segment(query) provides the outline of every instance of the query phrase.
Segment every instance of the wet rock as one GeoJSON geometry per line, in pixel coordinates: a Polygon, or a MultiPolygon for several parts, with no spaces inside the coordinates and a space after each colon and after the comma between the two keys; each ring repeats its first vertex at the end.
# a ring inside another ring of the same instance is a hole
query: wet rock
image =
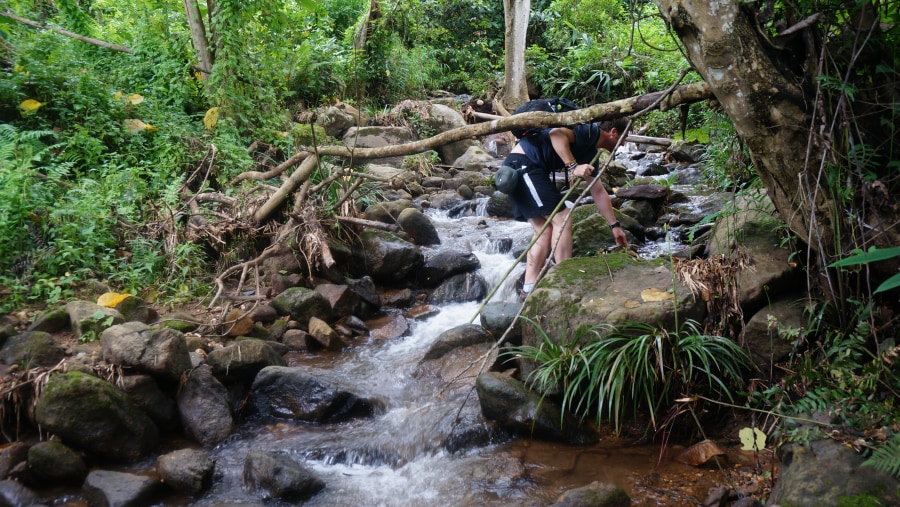
{"type": "Polygon", "coordinates": [[[124,323],[125,319],[119,312],[114,309],[105,307],[91,302],[83,301],[73,301],[65,304],[65,311],[69,314],[69,318],[73,333],[76,338],[89,338],[96,339],[103,331],[112,326],[124,323]]]}
{"type": "Polygon", "coordinates": [[[369,275],[376,283],[401,284],[410,277],[414,275],[423,262],[423,257],[418,247],[396,235],[388,232],[375,229],[367,229],[358,235],[358,248],[354,249],[354,259],[349,267],[356,276],[369,275]]]}
{"type": "Polygon", "coordinates": [[[127,473],[103,470],[97,470],[89,473],[84,483],[83,490],[91,506],[128,507],[153,504],[162,492],[161,483],[149,477],[127,473]]]}
{"type": "Polygon", "coordinates": [[[255,322],[266,324],[272,324],[278,317],[278,313],[276,309],[271,306],[266,304],[266,305],[257,306],[250,311],[249,317],[255,322]]]}
{"type": "Polygon", "coordinates": [[[272,300],[271,305],[277,310],[280,315],[289,315],[291,319],[296,321],[305,326],[311,317],[315,316],[324,319],[330,319],[332,312],[330,303],[324,296],[314,290],[302,287],[293,287],[286,290],[277,296],[272,300]]]}
{"type": "Polygon", "coordinates": [[[483,276],[478,273],[473,272],[471,273],[461,273],[450,277],[444,280],[432,293],[428,301],[433,304],[444,304],[454,302],[466,302],[483,300],[487,295],[489,288],[483,276]]]}
{"type": "Polygon", "coordinates": [[[299,329],[287,329],[282,336],[281,341],[290,351],[303,351],[307,350],[309,336],[307,332],[299,329]]]}
{"type": "Polygon", "coordinates": [[[376,340],[390,340],[405,336],[409,333],[410,329],[407,319],[401,315],[385,315],[364,321],[369,330],[369,335],[376,340]]]}
{"type": "Polygon", "coordinates": [[[497,340],[512,326],[510,332],[506,337],[504,343],[521,343],[521,322],[516,320],[516,316],[521,308],[522,304],[517,302],[490,302],[485,305],[480,314],[480,322],[481,326],[493,339],[497,340]]]}
{"type": "MultiPolygon", "coordinates": [[[[332,315],[344,316],[353,315],[359,315],[367,317],[374,313],[373,305],[361,297],[359,292],[355,290],[349,285],[326,284],[318,284],[314,289],[324,296],[331,306],[332,310],[332,315]]],[[[377,298],[373,285],[372,296],[377,298]]]]}
{"type": "Polygon", "coordinates": [[[663,185],[650,184],[646,185],[636,185],[629,187],[619,188],[616,192],[616,197],[624,199],[645,200],[652,201],[658,204],[665,200],[669,194],[669,189],[663,185]]]}
{"type": "Polygon", "coordinates": [[[489,216],[501,218],[513,218],[514,216],[511,205],[509,201],[509,197],[505,194],[495,190],[490,196],[486,205],[485,213],[489,216]]]}
{"type": "Polygon", "coordinates": [[[234,428],[234,422],[229,403],[229,394],[226,388],[214,376],[210,365],[202,365],[190,371],[176,399],[185,433],[190,438],[205,446],[212,446],[222,441],[232,433],[234,428]]]}
{"type": "Polygon", "coordinates": [[[437,359],[457,348],[484,343],[492,343],[493,339],[479,324],[464,324],[447,330],[440,334],[423,357],[423,360],[432,360],[437,359]]]}
{"type": "Polygon", "coordinates": [[[579,425],[575,416],[561,417],[561,410],[556,403],[527,388],[522,382],[500,373],[487,372],[479,375],[476,381],[476,388],[483,415],[516,434],[581,445],[595,443],[598,439],[596,432],[579,425]]]}
{"type": "Polygon", "coordinates": [[[51,334],[41,331],[27,331],[8,338],[0,351],[0,361],[8,365],[18,364],[27,367],[41,366],[50,367],[54,366],[66,356],[65,350],[58,345],[51,334]]]}
{"type": "Polygon", "coordinates": [[[325,488],[325,483],[311,472],[287,456],[277,453],[258,450],[251,450],[247,455],[243,470],[244,483],[250,491],[260,491],[265,499],[276,499],[289,501],[306,500],[325,488]]]}
{"type": "Polygon", "coordinates": [[[207,357],[207,362],[212,368],[213,374],[218,378],[230,382],[251,381],[259,371],[268,366],[276,365],[281,366],[286,364],[282,356],[273,349],[268,342],[255,339],[245,339],[233,343],[227,346],[211,351],[207,357]]]}
{"type": "Polygon", "coordinates": [[[39,478],[54,484],[81,484],[87,475],[88,469],[81,455],[59,441],[51,440],[37,443],[28,450],[28,464],[33,473],[39,478]]]}
{"type": "Polygon", "coordinates": [[[332,351],[339,351],[348,345],[334,329],[322,320],[315,317],[311,317],[308,326],[308,337],[312,339],[307,341],[307,347],[310,349],[324,349],[332,351]]]}
{"type": "Polygon", "coordinates": [[[11,471],[19,464],[27,461],[29,445],[22,442],[12,442],[7,446],[0,449],[0,480],[7,479],[11,471]]]}
{"type": "Polygon", "coordinates": [[[225,316],[222,326],[222,334],[229,337],[233,337],[246,336],[252,333],[254,322],[250,316],[243,310],[235,308],[229,311],[225,316]]]}
{"type": "Polygon", "coordinates": [[[626,492],[621,488],[612,484],[595,481],[588,485],[583,487],[570,490],[562,494],[550,507],[630,507],[631,501],[626,492]]]}
{"type": "Polygon", "coordinates": [[[397,223],[406,234],[411,238],[413,243],[417,245],[424,246],[436,245],[440,244],[440,239],[434,225],[429,217],[424,214],[418,209],[412,207],[402,210],[397,218],[397,223]]]}
{"type": "Polygon", "coordinates": [[[163,393],[155,379],[149,375],[129,375],[121,377],[121,388],[138,407],[142,410],[155,422],[159,429],[165,432],[172,432],[179,428],[179,417],[176,405],[173,398],[163,393]]]}
{"type": "Polygon", "coordinates": [[[126,394],[101,379],[78,372],[70,372],[52,375],[37,402],[35,413],[36,422],[46,431],[59,436],[63,442],[103,458],[118,460],[131,460],[140,458],[155,450],[159,440],[159,432],[153,421],[132,402],[126,394]]]}
{"type": "Polygon", "coordinates": [[[500,485],[510,486],[526,477],[526,469],[524,464],[520,459],[512,457],[502,457],[494,456],[485,462],[480,464],[473,469],[473,478],[493,484],[500,485]]]}
{"type": "Polygon", "coordinates": [[[417,281],[425,287],[435,287],[448,278],[456,274],[469,273],[477,270],[482,266],[475,253],[457,248],[440,248],[425,255],[424,261],[417,274],[417,281]]]}
{"type": "Polygon", "coordinates": [[[864,460],[862,455],[843,443],[829,439],[804,443],[790,443],[779,447],[777,454],[781,464],[778,479],[766,503],[783,505],[829,507],[853,505],[854,497],[869,496],[868,505],[900,505],[900,484],[897,479],[872,467],[859,467],[864,460]]]}
{"type": "Polygon", "coordinates": [[[192,449],[180,449],[157,457],[157,470],[162,481],[176,491],[187,494],[197,495],[211,486],[215,462],[207,451],[192,449]]]}
{"type": "Polygon", "coordinates": [[[101,337],[102,358],[109,363],[132,367],[140,371],[174,382],[179,381],[183,373],[191,368],[191,364],[186,342],[183,333],[164,327],[151,327],[139,322],[130,322],[105,329],[101,337]]]}
{"type": "Polygon", "coordinates": [[[69,318],[69,314],[63,308],[59,308],[46,311],[38,316],[28,328],[29,331],[41,331],[49,333],[55,333],[61,331],[70,327],[71,325],[69,318]]]}
{"type": "Polygon", "coordinates": [[[381,408],[380,403],[359,397],[330,383],[318,376],[311,375],[304,368],[272,366],[260,371],[252,385],[251,405],[256,412],[264,417],[268,417],[315,422],[334,422],[359,417],[369,417],[381,408]]]}
{"type": "Polygon", "coordinates": [[[10,480],[0,480],[0,505],[9,506],[38,506],[42,505],[42,501],[37,493],[16,481],[10,480]]]}

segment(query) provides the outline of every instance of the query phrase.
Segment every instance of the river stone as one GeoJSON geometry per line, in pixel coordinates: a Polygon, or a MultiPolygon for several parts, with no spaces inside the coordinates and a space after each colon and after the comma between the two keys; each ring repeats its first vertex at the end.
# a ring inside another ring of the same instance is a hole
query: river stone
{"type": "Polygon", "coordinates": [[[250,450],[247,455],[243,470],[244,483],[250,491],[260,491],[265,499],[274,499],[290,501],[299,501],[306,500],[325,488],[325,483],[311,472],[287,456],[273,452],[258,450],[250,450]]]}
{"type": "Polygon", "coordinates": [[[423,261],[423,255],[417,246],[390,232],[370,228],[361,232],[358,237],[358,245],[354,250],[353,260],[350,267],[356,276],[369,275],[377,283],[383,283],[395,285],[403,283],[407,278],[416,273],[423,261]]]}
{"type": "Polygon", "coordinates": [[[157,457],[157,471],[162,481],[176,491],[187,494],[196,495],[207,489],[211,485],[215,462],[209,453],[203,450],[191,449],[181,449],[157,457]]]}
{"type": "Polygon", "coordinates": [[[437,359],[449,353],[454,349],[482,343],[493,343],[493,339],[479,324],[462,324],[443,332],[437,337],[423,357],[423,360],[432,360],[437,359]]]}
{"type": "Polygon", "coordinates": [[[502,218],[514,219],[514,214],[507,194],[497,191],[491,193],[485,208],[485,212],[488,216],[502,218]]]}
{"type": "Polygon", "coordinates": [[[222,441],[232,433],[234,428],[234,422],[230,407],[227,389],[213,376],[212,367],[205,364],[193,369],[187,377],[176,399],[185,433],[190,438],[207,447],[212,446],[222,441]]]}
{"type": "Polygon", "coordinates": [[[179,382],[183,373],[191,369],[191,362],[184,336],[181,332],[165,327],[150,327],[140,322],[129,322],[107,328],[101,336],[102,358],[109,363],[128,366],[172,382],[179,382]]]}
{"type": "Polygon", "coordinates": [[[338,351],[344,348],[348,345],[336,331],[324,321],[315,317],[311,317],[308,326],[308,337],[312,339],[312,342],[308,341],[307,345],[309,349],[319,349],[323,348],[332,351],[338,351]]]}
{"type": "Polygon", "coordinates": [[[630,507],[631,501],[625,490],[613,484],[605,483],[594,481],[586,486],[569,490],[562,494],[550,507],[630,507]]]}
{"type": "Polygon", "coordinates": [[[140,458],[156,449],[159,439],[159,432],[153,421],[130,400],[127,395],[103,380],[80,372],[67,372],[51,376],[39,398],[35,410],[35,420],[44,430],[60,437],[64,442],[102,458],[117,460],[132,460],[140,458]]]}
{"type": "MultiPolygon", "coordinates": [[[[600,252],[616,245],[615,238],[607,220],[600,214],[595,206],[579,206],[573,214],[573,256],[578,257],[588,256],[593,257],[600,252]]],[[[644,238],[644,228],[633,218],[620,212],[615,215],[622,226],[629,243],[635,243],[636,240],[642,242],[644,238]]]]}
{"type": "Polygon", "coordinates": [[[443,304],[457,302],[464,302],[481,301],[486,297],[489,289],[487,283],[481,274],[473,272],[471,273],[461,273],[450,277],[444,280],[430,295],[429,300],[430,304],[443,304]]]}
{"type": "Polygon", "coordinates": [[[41,313],[28,328],[28,331],[41,331],[49,333],[55,333],[71,327],[68,311],[67,313],[64,308],[57,308],[41,313]]]}
{"type": "Polygon", "coordinates": [[[306,326],[310,318],[314,316],[326,320],[330,320],[332,314],[330,302],[321,294],[312,289],[301,287],[291,287],[282,292],[272,300],[271,305],[277,310],[280,315],[289,315],[291,319],[299,322],[302,326],[306,326]]]}
{"type": "Polygon", "coordinates": [[[121,389],[127,394],[137,407],[144,411],[156,424],[162,432],[172,432],[178,429],[180,423],[177,407],[174,399],[163,393],[155,379],[149,375],[136,374],[121,377],[121,389]]]}
{"type": "Polygon", "coordinates": [[[286,364],[283,358],[266,342],[255,339],[247,339],[235,342],[227,346],[213,350],[207,355],[207,362],[212,368],[213,373],[217,378],[229,381],[251,381],[259,371],[267,366],[276,365],[282,366],[286,364]]]}
{"type": "Polygon", "coordinates": [[[88,301],[71,301],[65,305],[65,310],[69,315],[71,325],[74,336],[79,339],[86,338],[94,339],[100,336],[103,331],[112,326],[121,324],[125,322],[124,318],[119,312],[112,308],[105,307],[88,301]]]}
{"type": "Polygon", "coordinates": [[[13,480],[0,480],[0,505],[7,506],[40,506],[44,504],[37,493],[18,482],[13,480]]]}
{"type": "Polygon", "coordinates": [[[223,335],[230,337],[248,336],[252,333],[254,326],[254,322],[247,312],[238,308],[233,308],[225,315],[224,322],[222,326],[223,335]]]}
{"type": "Polygon", "coordinates": [[[367,303],[365,303],[357,292],[351,289],[350,285],[324,283],[316,285],[315,290],[327,299],[332,309],[332,314],[340,316],[355,315],[363,315],[367,317],[373,313],[371,310],[366,309],[367,303]]]}
{"type": "Polygon", "coordinates": [[[417,281],[426,287],[435,287],[449,277],[457,274],[473,272],[481,268],[481,263],[473,252],[457,248],[441,248],[428,253],[424,256],[424,261],[417,274],[417,281]]]}
{"type": "Polygon", "coordinates": [[[159,326],[169,328],[184,333],[195,332],[202,324],[201,320],[187,312],[180,311],[163,316],[159,320],[159,326]]]}
{"type": "Polygon", "coordinates": [[[89,472],[86,465],[80,454],[61,442],[54,440],[50,440],[37,443],[28,450],[28,466],[33,473],[42,479],[54,483],[81,484],[89,472]]]}
{"type": "Polygon", "coordinates": [[[555,402],[529,390],[524,383],[505,375],[494,372],[486,372],[477,376],[476,389],[483,415],[516,434],[579,445],[596,443],[600,439],[595,432],[577,423],[577,417],[570,415],[561,421],[561,409],[555,402]]]}
{"type": "Polygon", "coordinates": [[[743,345],[750,355],[758,370],[770,379],[775,378],[775,364],[784,361],[794,349],[793,341],[803,339],[804,335],[798,334],[807,326],[807,320],[804,316],[804,311],[794,298],[781,298],[772,302],[752,316],[744,328],[742,337],[743,345]]]}
{"type": "Polygon", "coordinates": [[[455,159],[452,164],[453,167],[467,170],[468,171],[477,171],[482,168],[490,166],[495,160],[493,156],[488,153],[480,146],[469,146],[464,153],[455,159]]]}
{"type": "Polygon", "coordinates": [[[140,298],[133,296],[129,296],[118,303],[114,308],[123,316],[126,321],[136,321],[148,324],[155,322],[159,316],[156,310],[151,307],[147,302],[140,298]]]}
{"type": "Polygon", "coordinates": [[[380,403],[373,400],[364,399],[348,391],[343,390],[329,383],[320,377],[309,373],[304,368],[271,366],[260,371],[252,385],[251,405],[262,417],[269,417],[314,422],[336,422],[358,417],[369,417],[381,409],[380,403]]]}
{"type": "Polygon", "coordinates": [[[766,503],[770,505],[779,504],[785,506],[810,507],[834,507],[850,505],[900,505],[900,482],[886,473],[871,467],[861,467],[864,458],[849,446],[831,439],[825,439],[803,443],[789,443],[778,447],[777,456],[781,464],[778,479],[766,503]],[[863,500],[867,496],[871,498],[863,500]]]}
{"type": "Polygon", "coordinates": [[[13,442],[6,446],[0,449],[0,481],[9,478],[10,472],[21,463],[26,462],[28,455],[29,445],[22,442],[13,442]]]}
{"type": "Polygon", "coordinates": [[[364,321],[368,328],[370,336],[376,340],[390,340],[405,336],[409,333],[410,329],[409,323],[405,317],[401,315],[385,315],[364,321]]]}
{"type": "Polygon", "coordinates": [[[0,350],[0,361],[8,365],[19,364],[26,368],[38,366],[52,367],[59,363],[66,355],[65,351],[56,341],[51,334],[41,331],[26,331],[20,334],[8,338],[0,350]]]}
{"type": "Polygon", "coordinates": [[[404,209],[398,216],[397,219],[398,224],[405,233],[411,238],[413,243],[417,245],[424,246],[437,245],[441,243],[436,229],[430,218],[414,207],[404,209]]]}
{"type": "Polygon", "coordinates": [[[157,480],[144,476],[121,472],[102,470],[96,470],[89,473],[83,485],[83,490],[90,506],[121,507],[133,507],[145,505],[153,505],[162,492],[161,484],[157,480]]]}
{"type": "Polygon", "coordinates": [[[521,344],[521,333],[522,329],[521,322],[515,318],[523,304],[517,302],[490,302],[483,307],[479,317],[482,328],[497,341],[512,325],[510,332],[506,337],[504,343],[521,344]]]}

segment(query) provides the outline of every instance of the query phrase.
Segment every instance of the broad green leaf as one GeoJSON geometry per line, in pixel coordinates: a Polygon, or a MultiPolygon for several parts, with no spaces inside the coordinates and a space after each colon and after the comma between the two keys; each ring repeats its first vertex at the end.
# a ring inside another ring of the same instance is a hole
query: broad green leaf
{"type": "Polygon", "coordinates": [[[895,288],[900,287],[900,273],[898,273],[889,278],[880,284],[878,288],[873,292],[876,293],[887,291],[895,288]]]}
{"type": "Polygon", "coordinates": [[[837,267],[854,265],[867,264],[873,262],[889,259],[900,256],[900,247],[895,247],[883,249],[878,249],[872,246],[867,253],[857,250],[856,254],[841,260],[835,262],[829,265],[829,267],[837,267]]]}

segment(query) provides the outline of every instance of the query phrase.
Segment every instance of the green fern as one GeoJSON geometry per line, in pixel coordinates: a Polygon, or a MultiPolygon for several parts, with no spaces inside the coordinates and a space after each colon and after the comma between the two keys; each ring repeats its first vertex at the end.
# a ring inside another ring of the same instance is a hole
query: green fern
{"type": "Polygon", "coordinates": [[[875,450],[870,458],[863,463],[863,466],[870,466],[875,468],[880,471],[888,473],[895,477],[900,478],[900,434],[897,434],[893,441],[889,441],[875,450]]]}

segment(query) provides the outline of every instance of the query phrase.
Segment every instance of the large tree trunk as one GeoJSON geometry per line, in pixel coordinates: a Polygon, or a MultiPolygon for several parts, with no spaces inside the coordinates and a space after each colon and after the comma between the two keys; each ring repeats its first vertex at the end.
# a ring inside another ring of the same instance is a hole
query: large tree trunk
{"type": "Polygon", "coordinates": [[[530,0],[504,0],[505,36],[505,53],[504,104],[510,111],[529,100],[526,75],[525,56],[526,36],[530,12],[530,0]]]}
{"type": "Polygon", "coordinates": [[[193,44],[198,56],[198,66],[203,80],[207,79],[212,69],[213,63],[212,55],[209,49],[206,31],[201,13],[196,0],[183,0],[184,6],[193,44]]]}
{"type": "MultiPolygon", "coordinates": [[[[756,169],[778,211],[793,232],[817,254],[819,265],[824,266],[854,246],[867,248],[872,245],[883,247],[900,245],[900,227],[891,227],[898,219],[897,209],[885,216],[863,201],[865,223],[849,222],[851,213],[845,202],[835,201],[834,186],[829,188],[826,165],[834,161],[833,122],[822,110],[815,80],[818,76],[815,42],[809,33],[798,35],[804,38],[805,60],[772,44],[757,24],[752,12],[739,0],[704,2],[696,0],[655,0],[661,13],[683,42],[690,62],[708,84],[734,124],[738,134],[748,145],[756,169]],[[854,227],[848,234],[847,226],[854,227]]],[[[815,17],[797,23],[796,33],[809,30],[815,17]]],[[[863,192],[861,187],[850,191],[863,192]]]]}

